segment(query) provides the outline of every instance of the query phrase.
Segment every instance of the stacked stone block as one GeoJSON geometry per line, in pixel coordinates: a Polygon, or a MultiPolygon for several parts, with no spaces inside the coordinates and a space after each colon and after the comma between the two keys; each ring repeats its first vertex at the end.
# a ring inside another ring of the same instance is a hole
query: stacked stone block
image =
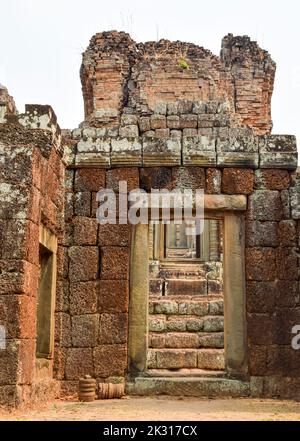
{"type": "Polygon", "coordinates": [[[0,156],[1,160],[0,179],[0,239],[1,243],[0,258],[0,323],[6,330],[6,348],[0,351],[0,404],[19,406],[25,403],[54,398],[58,395],[58,385],[52,377],[40,379],[36,368],[37,304],[40,272],[39,263],[39,229],[42,224],[61,241],[63,230],[64,192],[63,188],[64,172],[59,141],[60,131],[58,126],[45,126],[41,129],[24,127],[23,120],[27,118],[43,121],[49,120],[53,109],[45,106],[31,106],[31,110],[27,109],[26,114],[16,116],[6,113],[6,122],[0,125],[0,156]]]}

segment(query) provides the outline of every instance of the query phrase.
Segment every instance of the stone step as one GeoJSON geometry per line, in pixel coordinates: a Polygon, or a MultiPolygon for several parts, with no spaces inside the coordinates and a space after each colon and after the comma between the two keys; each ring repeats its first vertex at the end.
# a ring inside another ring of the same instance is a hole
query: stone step
{"type": "Polygon", "coordinates": [[[160,395],[178,396],[201,397],[213,398],[216,397],[245,397],[250,396],[250,386],[249,382],[226,378],[226,376],[217,378],[204,376],[204,377],[175,378],[165,377],[139,377],[132,381],[126,383],[126,394],[131,395],[149,396],[160,395]]]}
{"type": "Polygon", "coordinates": [[[178,264],[166,263],[161,264],[160,267],[158,276],[162,279],[188,279],[190,278],[199,279],[203,278],[213,280],[220,280],[222,277],[222,262],[206,262],[204,263],[182,263],[178,264]]]}
{"type": "Polygon", "coordinates": [[[209,370],[194,368],[184,368],[175,370],[171,369],[148,369],[142,376],[149,377],[172,377],[170,378],[178,377],[220,377],[220,370],[209,370]]]}
{"type": "Polygon", "coordinates": [[[196,369],[194,368],[209,370],[224,370],[224,349],[179,349],[169,348],[167,349],[148,349],[148,369],[155,369],[196,369]]]}
{"type": "Polygon", "coordinates": [[[208,332],[206,333],[215,332],[223,332],[224,328],[224,316],[206,316],[202,317],[192,316],[185,316],[177,319],[171,318],[167,318],[163,315],[154,315],[149,316],[148,324],[150,332],[164,333],[169,332],[208,332]]]}
{"type": "MultiPolygon", "coordinates": [[[[223,336],[218,339],[213,340],[211,337],[204,333],[186,333],[170,332],[165,334],[157,333],[150,333],[148,338],[149,342],[149,348],[158,349],[162,349],[166,348],[177,349],[193,348],[198,349],[202,347],[216,349],[224,347],[223,340],[223,336]]],[[[217,333],[218,335],[222,333],[217,333]]]]}
{"type": "Polygon", "coordinates": [[[221,298],[211,300],[207,299],[199,300],[196,301],[191,299],[166,299],[166,297],[159,298],[149,298],[149,315],[156,314],[171,316],[169,315],[194,315],[198,316],[217,315],[223,315],[224,311],[224,304],[223,299],[219,299],[221,298]]]}
{"type": "Polygon", "coordinates": [[[165,279],[165,296],[176,296],[181,295],[181,296],[218,295],[222,295],[222,285],[219,281],[203,279],[199,280],[195,279],[175,279],[165,279]]]}

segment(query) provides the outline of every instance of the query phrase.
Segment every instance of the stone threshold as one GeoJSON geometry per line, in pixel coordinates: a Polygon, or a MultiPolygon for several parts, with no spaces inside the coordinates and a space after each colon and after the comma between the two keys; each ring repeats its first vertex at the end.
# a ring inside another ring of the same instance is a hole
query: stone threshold
{"type": "Polygon", "coordinates": [[[214,398],[215,397],[246,397],[250,396],[250,385],[249,381],[243,381],[235,379],[230,379],[220,375],[219,377],[174,377],[170,378],[166,377],[137,377],[133,380],[126,383],[125,389],[127,395],[138,396],[149,396],[162,395],[175,396],[198,397],[214,398]]]}
{"type": "Polygon", "coordinates": [[[203,377],[226,377],[226,372],[222,370],[214,370],[196,369],[198,368],[192,369],[186,369],[181,369],[176,370],[168,369],[148,369],[143,375],[143,377],[163,377],[178,378],[203,377]]]}

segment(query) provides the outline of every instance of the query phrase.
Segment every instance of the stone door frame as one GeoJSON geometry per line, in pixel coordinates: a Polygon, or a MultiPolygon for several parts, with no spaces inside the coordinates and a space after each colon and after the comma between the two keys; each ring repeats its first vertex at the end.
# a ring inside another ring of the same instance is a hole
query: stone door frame
{"type": "MultiPolygon", "coordinates": [[[[244,378],[247,374],[247,345],[245,267],[245,213],[247,206],[247,198],[242,195],[204,195],[204,210],[205,216],[223,221],[223,267],[224,323],[225,370],[228,375],[238,378],[244,378]]],[[[149,281],[148,254],[149,246],[148,224],[139,224],[133,227],[131,247],[130,278],[129,321],[129,340],[128,347],[129,375],[143,375],[147,370],[148,330],[149,281]]]]}

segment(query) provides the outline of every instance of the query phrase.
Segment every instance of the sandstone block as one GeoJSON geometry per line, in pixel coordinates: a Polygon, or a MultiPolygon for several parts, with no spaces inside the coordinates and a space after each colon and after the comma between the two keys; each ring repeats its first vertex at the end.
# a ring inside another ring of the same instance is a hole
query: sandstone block
{"type": "Polygon", "coordinates": [[[93,191],[98,192],[101,188],[105,188],[105,169],[94,169],[84,168],[82,169],[78,169],[75,171],[75,175],[74,190],[77,191],[82,192],[86,191],[91,192],[93,191]]]}
{"type": "Polygon", "coordinates": [[[99,339],[99,344],[118,344],[127,342],[128,324],[128,314],[124,313],[111,314],[103,313],[100,318],[99,339]]]}
{"type": "MultiPolygon", "coordinates": [[[[190,114],[180,115],[180,128],[184,129],[187,128],[197,128],[198,124],[198,119],[197,115],[190,114]]],[[[176,128],[178,127],[173,127],[176,128]]]]}
{"type": "Polygon", "coordinates": [[[228,168],[223,171],[222,185],[222,189],[223,193],[230,194],[251,194],[253,190],[254,181],[254,177],[253,170],[249,169],[234,169],[228,168]]]}
{"type": "Polygon", "coordinates": [[[288,188],[290,183],[290,179],[289,174],[287,170],[269,169],[265,169],[263,170],[259,170],[255,171],[255,188],[258,189],[281,190],[288,188]]]}
{"type": "Polygon", "coordinates": [[[197,351],[193,350],[189,351],[171,350],[158,350],[156,356],[157,354],[157,368],[166,369],[195,368],[197,365],[197,351]]]}
{"type": "Polygon", "coordinates": [[[224,351],[221,349],[203,349],[199,351],[198,352],[198,361],[197,366],[199,369],[216,370],[224,370],[225,368],[224,351]]]}
{"type": "Polygon", "coordinates": [[[276,251],[272,248],[247,248],[246,251],[246,280],[265,281],[271,281],[275,280],[277,275],[276,266],[276,251]]]}
{"type": "Polygon", "coordinates": [[[94,358],[95,372],[95,376],[105,378],[111,376],[124,376],[127,365],[127,352],[126,345],[120,344],[115,344],[113,345],[107,344],[103,346],[95,348],[93,354],[94,358]]]}
{"type": "Polygon", "coordinates": [[[98,278],[99,272],[99,251],[98,247],[83,247],[75,246],[69,248],[69,256],[70,260],[69,275],[71,282],[88,281],[94,280],[98,278]]]}
{"type": "Polygon", "coordinates": [[[94,347],[97,345],[99,325],[99,314],[89,314],[87,315],[77,315],[72,317],[72,328],[71,332],[72,340],[72,347],[94,347]]]}
{"type": "Polygon", "coordinates": [[[252,247],[256,247],[260,246],[265,247],[274,247],[278,246],[277,227],[277,222],[272,222],[248,221],[246,224],[246,242],[247,246],[252,247]]]}
{"type": "Polygon", "coordinates": [[[249,198],[249,215],[251,219],[262,221],[280,221],[282,218],[282,207],[280,195],[279,191],[265,190],[256,190],[249,198]]]}
{"type": "Polygon", "coordinates": [[[275,304],[275,297],[278,286],[277,282],[254,282],[248,281],[246,285],[247,297],[247,308],[248,312],[253,313],[268,313],[272,312],[275,304]]]}
{"type": "Polygon", "coordinates": [[[74,228],[74,245],[96,245],[97,241],[98,223],[96,219],[85,217],[76,217],[73,222],[74,228]]]}
{"type": "Polygon", "coordinates": [[[109,246],[101,248],[101,279],[112,280],[128,280],[129,276],[129,262],[130,256],[129,251],[127,247],[118,247],[109,246]]]}
{"type": "Polygon", "coordinates": [[[67,348],[66,365],[66,380],[77,380],[85,375],[89,375],[94,376],[93,360],[92,349],[88,348],[67,348]]]}
{"type": "Polygon", "coordinates": [[[278,235],[280,247],[281,246],[291,247],[296,246],[297,240],[296,224],[295,221],[291,220],[284,220],[278,223],[278,235]]]}
{"type": "Polygon", "coordinates": [[[97,312],[97,300],[99,285],[99,281],[93,281],[89,282],[80,282],[70,283],[70,312],[72,315],[91,314],[97,312]]]}
{"type": "Polygon", "coordinates": [[[129,288],[127,280],[100,280],[99,292],[98,303],[99,312],[115,313],[128,312],[129,292],[129,288]]]}
{"type": "Polygon", "coordinates": [[[134,167],[129,167],[127,168],[118,168],[112,169],[107,171],[106,176],[106,187],[116,192],[119,192],[119,181],[126,181],[127,185],[127,190],[128,192],[135,189],[139,189],[139,172],[138,168],[134,167]]]}
{"type": "Polygon", "coordinates": [[[162,115],[157,114],[153,114],[150,119],[151,125],[151,129],[163,129],[167,127],[166,121],[166,117],[162,115]]]}
{"type": "Polygon", "coordinates": [[[165,347],[168,348],[180,349],[189,348],[198,348],[198,335],[195,333],[185,333],[181,332],[177,333],[173,332],[168,334],[167,334],[165,338],[165,347]]]}
{"type": "Polygon", "coordinates": [[[130,242],[131,228],[131,224],[115,224],[117,225],[111,224],[105,224],[103,225],[99,225],[98,236],[98,242],[99,246],[129,246],[130,242]]]}
{"type": "Polygon", "coordinates": [[[122,127],[119,128],[119,136],[122,138],[137,138],[139,135],[139,130],[137,125],[135,124],[129,124],[131,125],[126,125],[122,127]]]}

